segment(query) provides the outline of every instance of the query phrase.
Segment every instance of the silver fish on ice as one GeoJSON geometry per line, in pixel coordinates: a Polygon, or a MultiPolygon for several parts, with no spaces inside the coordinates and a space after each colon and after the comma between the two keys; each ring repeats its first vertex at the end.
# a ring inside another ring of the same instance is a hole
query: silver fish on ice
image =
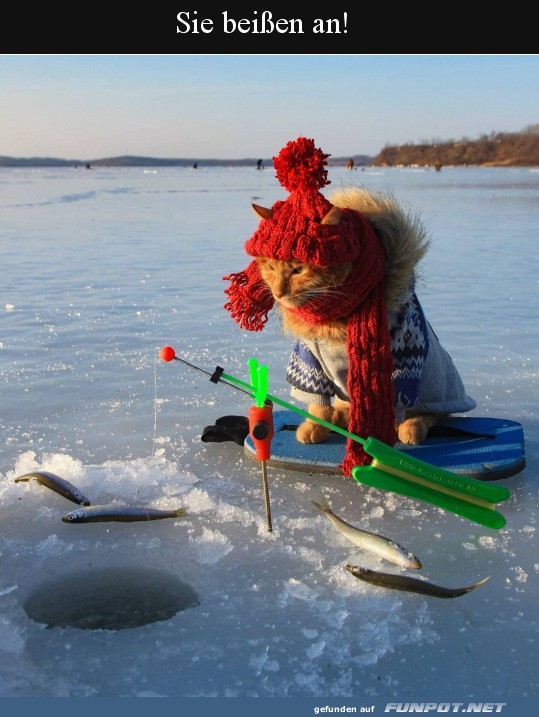
{"type": "Polygon", "coordinates": [[[313,500],[312,502],[321,512],[325,514],[338,530],[351,542],[360,548],[374,553],[388,561],[406,568],[413,568],[420,569],[422,565],[418,558],[405,548],[389,538],[357,528],[348,523],[335,514],[326,503],[322,504],[313,500]]]}
{"type": "Polygon", "coordinates": [[[26,482],[31,480],[32,478],[42,485],[50,489],[74,503],[86,506],[90,506],[90,500],[77,488],[68,481],[51,472],[41,471],[37,471],[27,473],[15,478],[15,482],[26,482]]]}
{"type": "Polygon", "coordinates": [[[489,577],[483,579],[472,585],[460,588],[450,588],[438,585],[413,577],[388,573],[378,572],[361,567],[349,564],[345,566],[349,572],[357,578],[374,585],[381,587],[416,593],[441,598],[454,598],[465,594],[481,586],[486,583],[489,577]]]}
{"type": "Polygon", "coordinates": [[[179,517],[187,515],[187,509],[183,507],[171,510],[165,510],[143,507],[131,507],[111,505],[95,505],[89,507],[79,508],[63,516],[61,521],[69,523],[112,522],[125,522],[148,521],[179,517]]]}

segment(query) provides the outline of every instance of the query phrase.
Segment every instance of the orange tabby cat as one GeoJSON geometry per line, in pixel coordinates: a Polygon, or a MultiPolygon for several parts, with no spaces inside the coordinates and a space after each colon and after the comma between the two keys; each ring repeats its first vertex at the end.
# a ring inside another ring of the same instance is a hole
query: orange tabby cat
{"type": "MultiPolygon", "coordinates": [[[[388,193],[374,192],[361,187],[348,187],[325,196],[320,190],[328,185],[327,156],[312,140],[301,136],[285,145],[273,160],[277,179],[290,196],[285,200],[276,200],[271,207],[252,205],[261,222],[244,247],[251,260],[244,270],[226,275],[226,309],[241,328],[251,331],[262,331],[274,307],[280,312],[284,330],[297,338],[285,372],[294,398],[308,405],[310,414],[349,428],[351,432],[393,445],[397,438],[408,443],[421,443],[437,416],[470,411],[477,403],[467,395],[458,371],[426,319],[415,290],[417,279],[416,269],[430,244],[418,215],[407,210],[388,193]]],[[[348,476],[356,465],[366,465],[370,459],[359,443],[348,439],[342,470],[348,476]]],[[[326,440],[329,430],[309,419],[297,429],[297,438],[306,444],[326,440]]]]}
{"type": "MultiPolygon", "coordinates": [[[[347,333],[347,323],[344,319],[318,324],[311,323],[289,310],[304,306],[311,300],[323,294],[343,294],[341,287],[352,267],[351,263],[339,264],[327,267],[319,267],[294,260],[285,261],[264,257],[256,257],[260,273],[276,301],[282,321],[283,331],[299,339],[322,340],[345,348],[347,333]]],[[[408,418],[397,425],[398,439],[404,443],[417,444],[426,438],[429,428],[437,423],[440,417],[429,413],[425,413],[408,418]]],[[[336,397],[332,406],[311,404],[308,409],[309,413],[344,428],[348,428],[349,416],[349,403],[336,397]]],[[[308,419],[298,427],[296,435],[299,441],[305,443],[319,443],[325,441],[330,433],[329,429],[308,419]]]]}

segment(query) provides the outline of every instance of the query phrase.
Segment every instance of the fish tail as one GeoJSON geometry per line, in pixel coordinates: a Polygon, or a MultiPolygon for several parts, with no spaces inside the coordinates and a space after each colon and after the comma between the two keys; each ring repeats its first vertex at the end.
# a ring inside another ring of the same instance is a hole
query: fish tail
{"type": "Polygon", "coordinates": [[[471,586],[470,585],[470,590],[473,590],[481,586],[487,582],[490,578],[490,576],[487,577],[479,581],[475,584],[471,586]]]}

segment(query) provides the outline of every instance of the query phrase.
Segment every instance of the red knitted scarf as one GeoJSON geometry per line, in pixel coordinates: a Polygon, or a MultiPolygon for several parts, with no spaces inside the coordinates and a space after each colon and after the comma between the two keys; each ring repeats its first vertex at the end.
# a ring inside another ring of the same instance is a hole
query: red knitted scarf
{"type": "MultiPolygon", "coordinates": [[[[311,324],[320,324],[339,319],[347,319],[347,351],[349,360],[348,391],[350,398],[350,431],[363,438],[371,436],[392,446],[396,441],[394,398],[394,391],[391,377],[394,364],[391,352],[383,285],[384,267],[383,250],[373,232],[374,239],[362,258],[354,263],[349,278],[338,294],[327,294],[293,311],[311,324]]],[[[262,329],[274,304],[274,299],[260,276],[257,263],[253,261],[244,271],[224,277],[232,282],[225,292],[230,300],[225,306],[242,328],[257,331],[262,329]]],[[[348,476],[354,466],[368,464],[372,460],[357,442],[347,438],[347,451],[341,469],[348,476]]]]}

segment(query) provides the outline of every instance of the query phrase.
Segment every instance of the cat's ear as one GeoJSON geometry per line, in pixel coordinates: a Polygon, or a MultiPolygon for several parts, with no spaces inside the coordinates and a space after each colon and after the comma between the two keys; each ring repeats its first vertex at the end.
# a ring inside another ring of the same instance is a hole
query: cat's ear
{"type": "Polygon", "coordinates": [[[273,218],[273,209],[263,207],[259,205],[252,203],[252,207],[255,213],[259,218],[265,220],[273,218]]]}
{"type": "Polygon", "coordinates": [[[337,226],[340,222],[341,216],[341,209],[337,207],[333,206],[328,212],[321,220],[320,223],[323,225],[337,226]]]}

